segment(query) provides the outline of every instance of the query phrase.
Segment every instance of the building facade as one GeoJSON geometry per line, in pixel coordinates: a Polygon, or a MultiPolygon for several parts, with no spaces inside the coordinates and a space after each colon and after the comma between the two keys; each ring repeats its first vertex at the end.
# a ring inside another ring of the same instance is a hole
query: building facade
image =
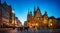
{"type": "Polygon", "coordinates": [[[58,20],[57,25],[57,29],[60,29],[60,18],[57,18],[57,22],[58,20]]]}
{"type": "Polygon", "coordinates": [[[12,9],[10,5],[7,5],[6,0],[2,5],[1,0],[0,1],[0,24],[1,22],[0,27],[3,27],[4,24],[12,21],[11,16],[12,18],[12,12],[11,14],[12,10],[12,9]]]}
{"type": "Polygon", "coordinates": [[[48,15],[46,11],[45,12],[43,16],[41,13],[41,11],[38,6],[37,9],[35,6],[34,9],[34,13],[32,14],[31,10],[29,13],[28,11],[27,20],[25,23],[25,26],[28,26],[30,28],[35,28],[40,29],[53,28],[57,25],[54,25],[57,23],[57,19],[56,21],[55,17],[50,17],[52,18],[48,17],[48,15]]]}
{"type": "Polygon", "coordinates": [[[15,16],[15,13],[12,12],[12,7],[10,5],[7,5],[6,1],[2,5],[1,0],[0,0],[0,28],[4,28],[4,27],[15,27],[15,25],[18,26],[18,23],[21,24],[21,22],[19,21],[19,19],[15,16]],[[19,22],[20,22],[20,23],[19,22]]]}
{"type": "Polygon", "coordinates": [[[17,27],[21,27],[22,25],[22,24],[18,18],[19,17],[15,17],[15,20],[14,25],[17,27]]]}

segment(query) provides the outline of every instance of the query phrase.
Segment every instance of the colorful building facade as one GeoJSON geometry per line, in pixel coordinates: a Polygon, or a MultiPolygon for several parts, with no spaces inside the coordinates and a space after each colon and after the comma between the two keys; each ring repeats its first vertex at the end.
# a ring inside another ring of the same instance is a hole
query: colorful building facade
{"type": "Polygon", "coordinates": [[[32,14],[31,10],[29,13],[28,11],[27,20],[25,23],[25,26],[28,26],[30,28],[34,28],[41,29],[54,28],[56,25],[57,21],[58,20],[54,18],[56,17],[48,17],[48,15],[46,11],[45,12],[43,16],[41,13],[41,11],[38,6],[37,9],[35,6],[34,9],[34,13],[32,14]]]}
{"type": "MultiPolygon", "coordinates": [[[[2,5],[1,0],[0,1],[0,28],[10,27],[14,27],[16,24],[18,27],[18,23],[21,24],[22,25],[20,21],[19,20],[15,15],[16,14],[12,12],[12,7],[9,5],[7,5],[6,0],[2,5]],[[19,22],[20,22],[20,23],[19,23],[19,22]]],[[[19,27],[20,27],[20,26],[19,25],[19,27]]]]}
{"type": "Polygon", "coordinates": [[[10,5],[7,5],[7,3],[5,1],[2,5],[1,0],[0,1],[0,20],[1,26],[2,28],[5,23],[9,23],[12,22],[12,17],[11,19],[12,15],[12,9],[10,5]]]}

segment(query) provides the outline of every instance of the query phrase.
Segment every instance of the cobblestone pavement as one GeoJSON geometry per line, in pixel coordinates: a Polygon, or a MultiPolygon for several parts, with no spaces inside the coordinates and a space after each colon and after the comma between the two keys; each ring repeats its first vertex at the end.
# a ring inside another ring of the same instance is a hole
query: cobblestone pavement
{"type": "Polygon", "coordinates": [[[27,32],[26,30],[24,31],[25,30],[21,31],[17,31],[16,29],[12,29],[10,30],[0,30],[0,33],[60,33],[60,29],[53,29],[55,30],[50,29],[46,29],[36,30],[38,31],[34,30],[30,30],[30,28],[27,32]]]}

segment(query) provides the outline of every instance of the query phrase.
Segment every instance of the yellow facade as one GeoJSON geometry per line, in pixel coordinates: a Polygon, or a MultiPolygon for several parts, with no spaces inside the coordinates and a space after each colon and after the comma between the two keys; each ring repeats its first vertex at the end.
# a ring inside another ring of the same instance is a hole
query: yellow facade
{"type": "Polygon", "coordinates": [[[48,17],[46,11],[45,13],[42,17],[39,7],[36,9],[34,7],[34,14],[33,16],[32,12],[28,13],[27,20],[28,24],[27,22],[27,26],[29,26],[31,28],[41,28],[41,29],[45,27],[47,27],[48,23],[48,17]]]}
{"type": "Polygon", "coordinates": [[[48,17],[46,10],[44,14],[45,15],[42,15],[40,10],[38,6],[37,10],[35,6],[34,9],[34,13],[32,15],[32,12],[28,12],[27,19],[26,27],[27,26],[30,28],[35,28],[40,29],[53,28],[55,23],[53,22],[58,22],[54,20],[57,20],[53,17],[49,18],[51,17],[48,17]]]}

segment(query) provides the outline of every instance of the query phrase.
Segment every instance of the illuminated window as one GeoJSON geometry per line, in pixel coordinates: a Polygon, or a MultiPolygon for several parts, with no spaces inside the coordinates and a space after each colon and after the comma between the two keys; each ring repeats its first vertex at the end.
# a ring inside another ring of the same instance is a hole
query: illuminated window
{"type": "Polygon", "coordinates": [[[44,18],[44,24],[48,23],[47,22],[46,18],[45,20],[44,18]]]}
{"type": "Polygon", "coordinates": [[[51,22],[50,26],[54,25],[52,24],[51,22]]]}
{"type": "Polygon", "coordinates": [[[52,19],[50,19],[49,22],[52,22],[52,19]]]}
{"type": "Polygon", "coordinates": [[[38,23],[36,23],[36,26],[38,26],[38,23]]]}

